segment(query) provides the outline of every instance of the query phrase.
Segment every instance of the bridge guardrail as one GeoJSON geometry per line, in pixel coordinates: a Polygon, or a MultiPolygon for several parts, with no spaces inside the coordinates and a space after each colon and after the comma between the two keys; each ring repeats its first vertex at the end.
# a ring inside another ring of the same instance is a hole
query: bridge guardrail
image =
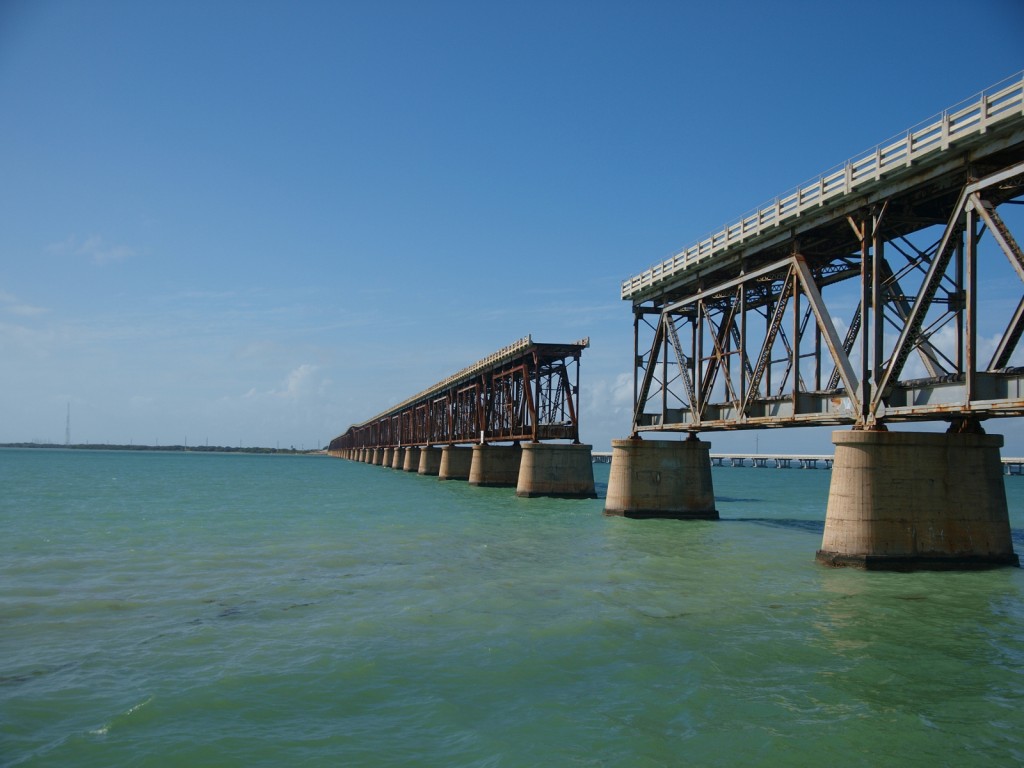
{"type": "Polygon", "coordinates": [[[947,149],[952,143],[968,136],[983,133],[993,124],[1014,116],[1024,117],[1024,70],[962,102],[853,158],[743,216],[695,244],[622,283],[621,296],[624,300],[632,298],[665,279],[699,262],[716,255],[787,220],[881,178],[885,174],[907,166],[926,155],[947,149]]]}

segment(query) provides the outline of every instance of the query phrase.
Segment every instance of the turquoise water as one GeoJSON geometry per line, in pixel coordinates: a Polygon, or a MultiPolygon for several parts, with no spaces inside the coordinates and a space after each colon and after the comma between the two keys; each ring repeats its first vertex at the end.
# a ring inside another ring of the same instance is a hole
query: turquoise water
{"type": "MultiPolygon", "coordinates": [[[[0,766],[494,766],[1009,765],[1024,763],[1024,571],[899,574],[827,569],[817,564],[829,471],[716,468],[714,478],[722,520],[715,522],[634,521],[602,517],[603,500],[518,499],[510,489],[487,489],[324,457],[1,450],[0,455],[0,766]]],[[[1017,552],[1024,551],[1024,477],[1006,478],[1017,552]]],[[[600,494],[608,466],[595,466],[600,494]]]]}

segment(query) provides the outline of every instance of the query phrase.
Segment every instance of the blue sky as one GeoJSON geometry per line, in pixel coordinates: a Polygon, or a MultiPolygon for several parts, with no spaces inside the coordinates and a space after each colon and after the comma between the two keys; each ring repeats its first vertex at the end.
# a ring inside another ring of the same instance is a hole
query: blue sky
{"type": "MultiPolygon", "coordinates": [[[[555,343],[590,336],[582,370],[582,437],[600,450],[629,431],[632,314],[619,297],[620,282],[763,202],[1024,68],[1024,3],[1013,0],[830,3],[674,2],[79,2],[2,0],[0,18],[0,441],[63,440],[68,402],[73,441],[312,447],[524,335],[555,343]]],[[[827,429],[761,432],[759,450],[831,451],[827,429]]],[[[746,448],[755,436],[710,435],[714,449],[746,448]]]]}

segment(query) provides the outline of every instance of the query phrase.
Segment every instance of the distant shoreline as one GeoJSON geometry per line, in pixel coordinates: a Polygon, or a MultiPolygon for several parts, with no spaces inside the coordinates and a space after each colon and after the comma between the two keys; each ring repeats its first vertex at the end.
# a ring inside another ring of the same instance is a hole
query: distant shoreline
{"type": "Polygon", "coordinates": [[[163,446],[111,444],[93,443],[64,445],[48,443],[23,442],[19,443],[0,443],[0,448],[87,450],[135,451],[144,452],[180,452],[215,453],[272,454],[307,455],[326,455],[326,450],[320,449],[310,450],[287,448],[211,446],[202,445],[196,446],[173,445],[163,446]]]}

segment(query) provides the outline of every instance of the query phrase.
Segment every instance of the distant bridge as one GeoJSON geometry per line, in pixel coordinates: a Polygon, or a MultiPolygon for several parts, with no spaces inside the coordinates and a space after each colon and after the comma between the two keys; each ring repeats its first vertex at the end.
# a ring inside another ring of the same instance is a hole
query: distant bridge
{"type": "Polygon", "coordinates": [[[589,346],[589,338],[566,344],[537,343],[527,336],[362,423],[354,425],[330,442],[329,451],[367,447],[376,448],[514,441],[538,441],[564,439],[579,443],[579,362],[582,351],[589,346]]]}
{"type": "Polygon", "coordinates": [[[579,442],[579,367],[582,351],[589,346],[589,338],[566,344],[537,343],[529,335],[360,424],[356,424],[330,442],[328,453],[334,456],[452,480],[468,480],[471,485],[515,486],[518,496],[593,497],[595,492],[590,447],[579,442]],[[569,444],[545,442],[563,440],[569,444]]]}

